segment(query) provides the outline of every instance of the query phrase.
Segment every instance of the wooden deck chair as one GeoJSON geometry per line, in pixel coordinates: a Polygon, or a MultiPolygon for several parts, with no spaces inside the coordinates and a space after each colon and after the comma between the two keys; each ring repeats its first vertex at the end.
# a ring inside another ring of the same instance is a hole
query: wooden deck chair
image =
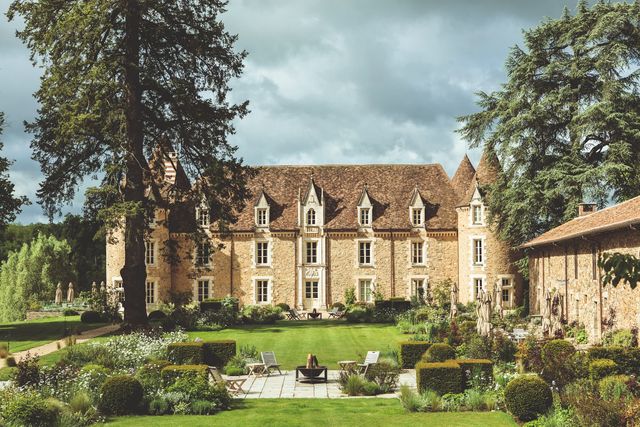
{"type": "Polygon", "coordinates": [[[303,320],[303,318],[299,312],[295,309],[291,309],[290,311],[289,309],[289,314],[287,315],[287,319],[290,320],[303,320]]]}
{"type": "Polygon", "coordinates": [[[216,367],[209,366],[209,374],[214,382],[224,384],[228,392],[234,395],[247,394],[242,388],[247,378],[235,377],[227,377],[225,380],[216,367]]]}
{"type": "Polygon", "coordinates": [[[345,313],[344,311],[339,311],[341,310],[337,307],[334,307],[328,312],[329,318],[334,318],[338,319],[343,317],[345,313]]]}
{"type": "Polygon", "coordinates": [[[378,361],[380,353],[379,351],[368,351],[368,352],[365,358],[364,363],[358,365],[360,369],[360,373],[366,375],[368,368],[372,365],[376,364],[378,361]]]}
{"type": "Polygon", "coordinates": [[[273,370],[277,370],[281,376],[282,374],[280,366],[277,362],[274,352],[261,352],[261,356],[263,363],[265,367],[265,372],[268,377],[273,370]]]}

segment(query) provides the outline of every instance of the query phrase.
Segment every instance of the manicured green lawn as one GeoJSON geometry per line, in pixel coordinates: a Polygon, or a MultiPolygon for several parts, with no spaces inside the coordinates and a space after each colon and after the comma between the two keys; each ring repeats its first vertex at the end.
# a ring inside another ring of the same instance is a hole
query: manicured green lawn
{"type": "Polygon", "coordinates": [[[254,345],[258,351],[275,351],[278,362],[286,369],[292,369],[296,366],[305,364],[308,353],[316,355],[320,364],[335,370],[338,360],[353,360],[362,361],[368,350],[374,351],[397,350],[398,342],[407,338],[400,334],[395,326],[387,324],[350,324],[343,321],[329,320],[319,321],[280,321],[275,325],[246,325],[230,328],[215,332],[188,332],[190,338],[215,339],[235,339],[238,345],[254,345]]]}
{"type": "Polygon", "coordinates": [[[176,426],[240,426],[247,427],[284,426],[288,427],[301,426],[362,426],[371,427],[408,426],[413,427],[418,425],[433,426],[488,427],[517,426],[509,415],[501,412],[417,413],[406,413],[396,399],[373,398],[369,399],[355,399],[265,399],[245,400],[239,403],[235,409],[210,416],[195,416],[121,417],[107,424],[113,426],[130,426],[151,425],[155,427],[176,426]]]}
{"type": "Polygon", "coordinates": [[[65,328],[71,333],[79,332],[104,326],[106,324],[85,324],[80,322],[80,316],[70,316],[66,317],[56,317],[40,319],[35,320],[0,324],[0,343],[8,343],[11,352],[17,352],[27,350],[62,338],[64,335],[65,328]]]}

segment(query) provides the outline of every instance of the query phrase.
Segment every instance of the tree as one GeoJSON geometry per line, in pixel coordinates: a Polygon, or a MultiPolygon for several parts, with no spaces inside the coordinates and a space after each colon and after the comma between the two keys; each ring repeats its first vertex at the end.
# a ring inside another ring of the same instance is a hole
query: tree
{"type": "Polygon", "coordinates": [[[546,20],[536,28],[524,32],[524,48],[513,46],[506,62],[508,81],[492,93],[478,92],[481,111],[458,119],[463,125],[459,131],[472,147],[482,147],[499,158],[501,165],[497,181],[488,187],[487,205],[501,237],[516,246],[576,216],[578,204],[589,198],[603,206],[611,198],[621,201],[640,194],[640,107],[638,62],[640,58],[640,3],[598,3],[591,8],[582,0],[573,16],[566,10],[560,19],[546,20]]]}
{"type": "Polygon", "coordinates": [[[30,302],[53,300],[57,283],[61,282],[66,284],[74,280],[72,273],[71,248],[65,240],[59,240],[52,236],[46,236],[40,233],[32,242],[23,245],[19,251],[10,253],[8,259],[0,265],[0,321],[5,322],[9,321],[24,320],[30,302]]]}
{"type": "Polygon", "coordinates": [[[598,265],[605,273],[602,278],[602,282],[605,287],[609,283],[615,288],[621,281],[628,283],[631,289],[635,289],[640,279],[640,260],[632,255],[615,252],[613,253],[604,253],[598,261],[598,265]]]}
{"type": "MultiPolygon", "coordinates": [[[[6,225],[15,220],[17,214],[21,212],[21,206],[29,202],[25,197],[14,197],[14,184],[9,180],[8,171],[11,162],[5,158],[0,156],[0,230],[4,229],[6,225]]],[[[0,135],[2,134],[4,125],[4,114],[0,112],[0,135]]],[[[0,152],[4,146],[0,141],[0,152]]]]}
{"type": "Polygon", "coordinates": [[[232,104],[227,100],[230,79],[241,75],[245,53],[232,50],[237,37],[228,33],[218,18],[225,10],[226,2],[219,0],[176,1],[172,0],[14,0],[7,14],[10,20],[19,15],[24,18],[25,28],[17,34],[31,50],[34,64],[41,62],[44,67],[41,85],[35,95],[41,107],[35,122],[26,125],[34,135],[31,146],[45,176],[38,192],[40,202],[51,217],[59,211],[59,205],[72,199],[80,181],[86,176],[101,173],[104,177],[101,188],[94,194],[100,194],[105,202],[100,215],[108,227],[124,229],[125,261],[121,273],[125,290],[125,321],[134,326],[146,323],[144,285],[146,276],[144,245],[148,212],[157,204],[186,203],[204,197],[210,206],[212,216],[221,226],[236,219],[234,214],[247,197],[246,181],[249,171],[235,155],[236,148],[228,144],[227,137],[234,132],[233,120],[247,114],[247,102],[232,104]],[[166,158],[173,149],[179,153],[181,163],[189,177],[197,180],[197,192],[174,187],[169,189],[170,198],[154,202],[145,197],[147,188],[159,185],[146,160],[158,151],[166,158]]]}

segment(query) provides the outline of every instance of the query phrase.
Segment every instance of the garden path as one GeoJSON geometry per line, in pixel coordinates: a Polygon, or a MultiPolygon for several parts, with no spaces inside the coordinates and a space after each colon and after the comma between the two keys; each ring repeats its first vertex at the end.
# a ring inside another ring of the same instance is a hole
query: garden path
{"type": "MultiPolygon", "coordinates": [[[[252,376],[248,377],[242,388],[247,393],[237,396],[241,398],[335,398],[346,397],[339,389],[338,379],[340,372],[339,370],[328,370],[328,383],[300,383],[295,380],[295,370],[291,370],[287,371],[283,370],[283,375],[273,374],[269,376],[252,376]]],[[[399,382],[400,385],[406,384],[415,389],[416,387],[416,381],[415,370],[409,369],[400,373],[399,382]]],[[[397,393],[391,393],[375,396],[381,398],[397,398],[397,393]]]]}

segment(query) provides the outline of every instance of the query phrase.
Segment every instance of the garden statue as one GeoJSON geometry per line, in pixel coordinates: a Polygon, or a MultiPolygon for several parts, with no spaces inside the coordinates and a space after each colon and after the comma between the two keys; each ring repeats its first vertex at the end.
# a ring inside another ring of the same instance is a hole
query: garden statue
{"type": "Polygon", "coordinates": [[[495,309],[497,313],[501,319],[504,318],[504,312],[502,296],[502,285],[500,280],[496,283],[495,290],[495,299],[496,303],[495,305],[495,309]]]}
{"type": "Polygon", "coordinates": [[[93,295],[97,294],[97,286],[95,281],[93,281],[91,287],[91,294],[93,295]]]}
{"type": "Polygon", "coordinates": [[[59,282],[56,289],[55,298],[55,304],[59,304],[58,305],[62,304],[63,296],[62,288],[61,287],[61,283],[59,282]]]}
{"type": "Polygon", "coordinates": [[[458,288],[456,284],[457,283],[453,283],[451,287],[450,296],[450,302],[451,308],[450,315],[451,319],[454,319],[457,315],[458,292],[458,288]]]}
{"type": "Polygon", "coordinates": [[[104,281],[101,281],[100,288],[100,292],[102,293],[106,292],[106,286],[104,281]]]}
{"type": "Polygon", "coordinates": [[[551,332],[551,302],[552,298],[548,289],[544,293],[544,298],[542,302],[542,308],[541,312],[542,318],[542,332],[544,336],[548,336],[551,332]]]}
{"type": "Polygon", "coordinates": [[[564,309],[564,299],[563,295],[559,293],[558,289],[555,288],[553,298],[551,299],[550,312],[550,332],[551,336],[561,336],[563,331],[562,320],[564,316],[563,307],[564,309]]]}
{"type": "Polygon", "coordinates": [[[67,303],[71,304],[74,300],[74,290],[73,285],[70,281],[68,288],[67,297],[67,303]]]}
{"type": "Polygon", "coordinates": [[[487,336],[490,334],[492,328],[491,319],[491,295],[487,292],[481,290],[479,294],[476,308],[476,312],[478,316],[476,327],[478,335],[487,336]]]}

